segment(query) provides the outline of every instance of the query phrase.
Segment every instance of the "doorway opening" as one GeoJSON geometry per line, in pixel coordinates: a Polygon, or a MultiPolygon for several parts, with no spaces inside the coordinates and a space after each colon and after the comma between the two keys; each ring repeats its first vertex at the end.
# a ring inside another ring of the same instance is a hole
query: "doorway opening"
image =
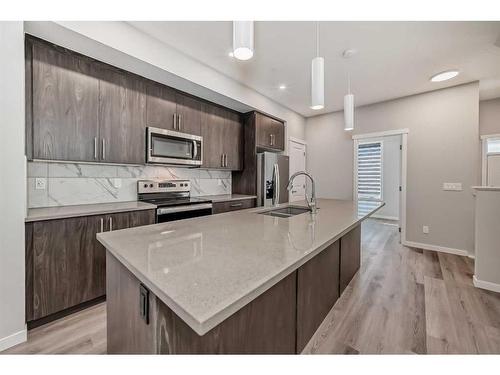
{"type": "MultiPolygon", "coordinates": [[[[289,176],[299,171],[306,171],[306,142],[302,140],[290,137],[289,142],[289,176]]],[[[293,189],[289,193],[289,202],[300,201],[305,199],[306,185],[305,176],[297,176],[295,180],[293,185],[293,189]]]]}
{"type": "Polygon", "coordinates": [[[370,211],[380,202],[384,202],[385,206],[372,215],[373,218],[382,219],[388,223],[398,226],[401,233],[401,242],[405,241],[406,205],[406,155],[407,129],[358,135],[353,136],[354,142],[353,200],[357,201],[359,214],[364,214],[370,211]]]}

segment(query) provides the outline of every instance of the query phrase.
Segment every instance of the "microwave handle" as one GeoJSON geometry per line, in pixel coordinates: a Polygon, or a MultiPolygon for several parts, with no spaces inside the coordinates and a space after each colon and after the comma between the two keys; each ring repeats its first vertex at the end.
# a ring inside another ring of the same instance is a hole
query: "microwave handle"
{"type": "Polygon", "coordinates": [[[198,154],[197,142],[194,140],[192,141],[193,145],[193,159],[196,159],[198,154]]]}

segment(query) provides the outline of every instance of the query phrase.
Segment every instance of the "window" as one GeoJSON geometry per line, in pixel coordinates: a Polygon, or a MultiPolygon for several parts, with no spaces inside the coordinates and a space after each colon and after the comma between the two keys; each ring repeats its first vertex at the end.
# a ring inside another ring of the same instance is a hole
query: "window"
{"type": "Polygon", "coordinates": [[[358,145],[357,154],[357,196],[360,209],[365,208],[367,212],[378,202],[382,200],[383,193],[382,190],[382,141],[377,142],[363,143],[358,145]]]}
{"type": "Polygon", "coordinates": [[[500,138],[493,138],[491,139],[487,139],[487,153],[489,154],[496,153],[500,153],[500,138]]]}

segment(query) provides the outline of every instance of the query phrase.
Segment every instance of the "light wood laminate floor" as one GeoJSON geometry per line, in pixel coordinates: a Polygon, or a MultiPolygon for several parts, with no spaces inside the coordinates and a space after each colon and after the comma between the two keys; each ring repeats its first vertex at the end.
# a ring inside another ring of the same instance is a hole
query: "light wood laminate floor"
{"type": "MultiPolygon", "coordinates": [[[[474,288],[472,284],[473,261],[469,258],[400,246],[397,226],[384,221],[369,219],[362,224],[362,267],[306,347],[303,353],[334,353],[343,354],[372,353],[431,354],[448,353],[500,353],[500,294],[474,288]]],[[[105,302],[28,332],[28,341],[8,350],[2,354],[59,353],[86,353],[101,354],[106,352],[106,315],[105,302]]]]}

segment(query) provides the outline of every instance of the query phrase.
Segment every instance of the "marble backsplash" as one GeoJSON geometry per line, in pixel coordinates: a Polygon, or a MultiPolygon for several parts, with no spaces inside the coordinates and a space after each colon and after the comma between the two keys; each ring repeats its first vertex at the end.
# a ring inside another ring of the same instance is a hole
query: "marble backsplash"
{"type": "Polygon", "coordinates": [[[28,162],[27,171],[28,208],[116,202],[137,200],[137,181],[143,179],[189,179],[191,183],[191,196],[226,194],[231,194],[231,172],[225,171],[155,166],[97,165],[93,164],[68,163],[28,162]],[[42,178],[45,182],[45,189],[35,189],[35,178],[42,178]]]}

